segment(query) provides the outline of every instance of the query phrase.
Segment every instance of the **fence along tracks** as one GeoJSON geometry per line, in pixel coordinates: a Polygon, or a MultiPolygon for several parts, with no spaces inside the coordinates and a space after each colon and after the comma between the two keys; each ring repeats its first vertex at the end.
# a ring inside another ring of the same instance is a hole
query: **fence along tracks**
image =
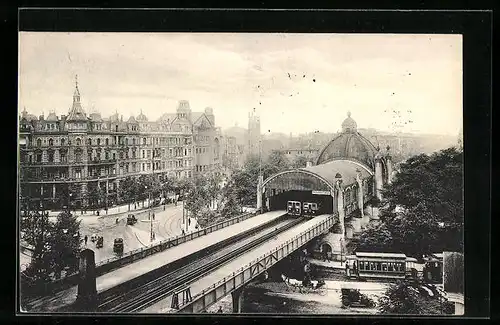
{"type": "Polygon", "coordinates": [[[251,249],[274,237],[280,233],[289,229],[304,221],[302,219],[283,220],[277,224],[267,224],[266,227],[257,234],[247,234],[245,239],[241,238],[235,245],[227,245],[223,248],[209,255],[204,256],[178,269],[174,270],[144,284],[138,286],[126,292],[116,292],[103,298],[99,306],[99,311],[118,312],[138,312],[168,297],[175,292],[175,289],[188,284],[204,276],[223,264],[232,260],[251,249]]]}

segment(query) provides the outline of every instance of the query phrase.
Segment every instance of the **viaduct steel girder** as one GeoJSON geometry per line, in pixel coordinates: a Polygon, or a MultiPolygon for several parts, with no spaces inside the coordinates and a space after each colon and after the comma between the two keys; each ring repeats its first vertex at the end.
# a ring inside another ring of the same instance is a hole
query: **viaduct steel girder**
{"type": "Polygon", "coordinates": [[[329,217],[322,222],[313,226],[287,241],[228,276],[209,287],[191,297],[179,304],[174,304],[179,307],[175,312],[186,313],[198,313],[205,310],[223,297],[248,284],[259,275],[316,237],[328,231],[338,220],[338,214],[329,217]]]}

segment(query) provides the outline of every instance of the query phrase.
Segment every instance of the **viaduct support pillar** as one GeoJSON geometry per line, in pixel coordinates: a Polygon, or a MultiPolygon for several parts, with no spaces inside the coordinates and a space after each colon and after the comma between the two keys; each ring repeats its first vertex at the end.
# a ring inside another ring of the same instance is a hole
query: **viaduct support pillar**
{"type": "Polygon", "coordinates": [[[84,249],[80,254],[79,282],[78,287],[78,293],[76,303],[80,311],[88,311],[86,312],[96,311],[98,303],[97,298],[96,282],[95,261],[95,257],[94,252],[90,249],[84,249]]]}
{"type": "Polygon", "coordinates": [[[243,299],[243,288],[239,288],[231,293],[232,299],[233,314],[234,313],[241,313],[242,309],[243,299]]]}

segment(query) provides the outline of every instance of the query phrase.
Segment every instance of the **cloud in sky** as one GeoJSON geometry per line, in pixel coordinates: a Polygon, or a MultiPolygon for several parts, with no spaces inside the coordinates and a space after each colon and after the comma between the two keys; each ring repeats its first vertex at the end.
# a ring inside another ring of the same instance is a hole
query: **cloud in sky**
{"type": "Polygon", "coordinates": [[[178,100],[188,99],[194,111],[201,111],[206,107],[214,108],[217,125],[226,128],[235,124],[246,125],[249,112],[255,107],[261,117],[262,129],[293,134],[315,131],[336,132],[349,110],[360,127],[390,130],[395,109],[403,112],[401,120],[404,127],[401,131],[457,135],[462,122],[462,35],[317,34],[264,34],[152,33],[29,33],[21,32],[19,44],[19,107],[38,115],[52,110],[59,114],[66,114],[71,105],[75,74],[78,74],[83,104],[88,113],[93,108],[107,117],[117,111],[126,118],[142,111],[152,120],[167,112],[175,112],[178,100]]]}

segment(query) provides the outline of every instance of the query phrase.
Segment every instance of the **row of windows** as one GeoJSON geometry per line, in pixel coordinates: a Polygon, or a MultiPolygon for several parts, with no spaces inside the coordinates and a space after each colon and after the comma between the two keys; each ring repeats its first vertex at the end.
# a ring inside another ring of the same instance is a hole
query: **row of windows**
{"type": "MultiPolygon", "coordinates": [[[[190,144],[189,138],[154,138],[155,144],[166,145],[186,145],[190,144]]],[[[101,140],[101,138],[96,138],[98,139],[94,139],[94,144],[99,146],[102,144],[108,146],[110,142],[108,138],[101,140]]],[[[118,141],[119,145],[129,145],[129,138],[120,137],[118,141]]],[[[152,138],[148,138],[144,137],[142,140],[142,145],[151,145],[153,142],[152,138]]],[[[133,145],[140,144],[139,139],[132,138],[130,142],[133,145]]],[[[55,142],[53,138],[48,138],[48,146],[53,146],[55,142]]],[[[36,142],[37,146],[40,147],[42,146],[42,139],[38,138],[36,142]]],[[[82,144],[82,140],[78,137],[76,140],[76,145],[79,146],[82,144]]],[[[60,140],[61,147],[66,144],[66,140],[64,138],[60,140]]],[[[92,145],[92,139],[88,137],[87,142],[88,145],[92,145]]],[[[113,145],[116,145],[116,138],[112,138],[113,142],[113,145]]],[[[47,139],[43,139],[43,144],[47,144],[47,139]]],[[[71,145],[71,140],[69,140],[67,145],[71,145]]]]}
{"type": "Polygon", "coordinates": [[[195,141],[200,142],[207,142],[211,139],[210,138],[209,136],[197,135],[194,137],[195,141]]]}
{"type": "Polygon", "coordinates": [[[196,168],[195,168],[197,172],[204,172],[209,170],[210,166],[206,165],[197,165],[196,168]]]}

